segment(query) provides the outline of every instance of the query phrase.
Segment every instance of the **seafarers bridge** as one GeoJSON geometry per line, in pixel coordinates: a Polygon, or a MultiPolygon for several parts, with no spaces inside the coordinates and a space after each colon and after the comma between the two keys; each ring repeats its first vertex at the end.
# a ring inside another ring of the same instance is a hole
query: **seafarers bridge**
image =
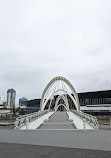
{"type": "Polygon", "coordinates": [[[98,128],[98,123],[96,117],[93,116],[82,112],[81,110],[80,112],[80,106],[78,96],[75,89],[71,83],[65,78],[60,76],[53,78],[48,84],[44,90],[42,96],[40,106],[40,110],[37,112],[29,114],[24,116],[18,117],[15,123],[15,129],[24,130],[29,130],[33,129],[46,130],[44,129],[51,130],[74,130],[78,129],[79,130],[83,129],[87,130],[89,129],[93,129],[97,130],[99,127],[98,128]],[[72,109],[69,104],[68,99],[69,96],[70,98],[73,103],[75,108],[72,109]],[[48,109],[46,109],[47,103],[48,105],[48,109]],[[62,108],[62,113],[61,111],[62,108]]]}
{"type": "Polygon", "coordinates": [[[80,106],[78,96],[72,84],[66,79],[62,77],[56,77],[50,81],[43,92],[40,105],[40,111],[36,112],[16,118],[15,127],[13,130],[6,130],[0,129],[0,144],[1,148],[0,153],[0,157],[15,157],[39,158],[46,157],[57,158],[61,157],[62,158],[72,157],[77,158],[90,158],[94,157],[109,158],[111,157],[111,131],[100,130],[97,119],[93,116],[80,111],[80,106]],[[72,109],[69,103],[68,96],[74,105],[72,109]]]}

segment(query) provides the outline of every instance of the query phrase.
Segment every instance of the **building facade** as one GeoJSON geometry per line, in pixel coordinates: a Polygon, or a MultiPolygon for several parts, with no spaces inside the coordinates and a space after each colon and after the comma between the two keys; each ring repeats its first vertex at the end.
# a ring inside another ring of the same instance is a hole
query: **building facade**
{"type": "Polygon", "coordinates": [[[19,106],[26,106],[26,101],[28,101],[28,99],[24,97],[23,97],[19,99],[19,106]]]}
{"type": "Polygon", "coordinates": [[[13,89],[9,89],[7,92],[7,106],[10,108],[14,108],[15,106],[15,105],[16,91],[13,89]]]}
{"type": "Polygon", "coordinates": [[[26,101],[25,105],[26,103],[26,108],[23,110],[25,110],[25,114],[27,114],[39,111],[40,107],[40,99],[36,99],[32,100],[26,101]]]}
{"type": "MultiPolygon", "coordinates": [[[[78,93],[78,95],[80,103],[80,108],[81,110],[90,114],[97,115],[111,115],[111,90],[108,90],[104,91],[100,91],[90,92],[78,93]]],[[[39,111],[40,107],[40,99],[36,99],[32,100],[26,101],[26,108],[24,109],[26,114],[39,111]]],[[[67,96],[68,102],[70,109],[75,109],[75,106],[73,102],[69,96],[67,96]]],[[[51,108],[52,110],[55,105],[56,99],[58,96],[57,94],[55,97],[54,95],[54,100],[53,100],[50,108],[51,108]]],[[[64,111],[64,109],[65,108],[61,107],[57,110],[64,111]]],[[[46,109],[48,109],[50,103],[50,99],[49,102],[47,104],[46,109]]],[[[63,100],[60,100],[60,103],[64,103],[63,100]]]]}
{"type": "Polygon", "coordinates": [[[106,90],[108,91],[98,91],[92,92],[78,93],[78,95],[81,107],[82,106],[92,105],[107,104],[111,104],[111,90],[106,90]]]}

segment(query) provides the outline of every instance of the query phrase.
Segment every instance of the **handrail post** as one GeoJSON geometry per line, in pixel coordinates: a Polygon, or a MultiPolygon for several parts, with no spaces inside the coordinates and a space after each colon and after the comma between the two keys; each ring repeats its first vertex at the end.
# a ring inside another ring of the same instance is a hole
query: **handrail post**
{"type": "Polygon", "coordinates": [[[29,121],[27,116],[26,121],[26,130],[30,129],[29,128],[29,121]]]}
{"type": "Polygon", "coordinates": [[[83,119],[83,128],[85,131],[86,127],[86,121],[87,120],[83,119]]]}

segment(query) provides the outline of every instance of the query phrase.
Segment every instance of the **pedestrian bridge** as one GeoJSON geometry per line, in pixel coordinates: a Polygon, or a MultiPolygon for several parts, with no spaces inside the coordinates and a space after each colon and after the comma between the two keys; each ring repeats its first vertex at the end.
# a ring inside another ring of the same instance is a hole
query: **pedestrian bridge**
{"type": "Polygon", "coordinates": [[[65,112],[56,111],[58,112],[51,111],[45,110],[41,112],[36,112],[31,114],[20,117],[18,117],[15,123],[15,129],[24,130],[38,129],[41,130],[49,130],[53,129],[58,130],[67,130],[84,129],[98,129],[98,123],[96,117],[86,114],[82,112],[77,112],[76,110],[72,110],[65,112]]]}
{"type": "Polygon", "coordinates": [[[74,88],[70,82],[66,79],[60,76],[53,79],[52,79],[46,87],[42,95],[40,106],[40,111],[26,115],[22,116],[17,118],[15,124],[15,129],[24,130],[33,130],[31,129],[40,130],[71,130],[82,129],[86,130],[91,129],[98,129],[98,123],[96,117],[93,116],[82,112],[81,110],[80,112],[80,106],[78,96],[74,88]],[[48,109],[45,108],[48,107],[48,109]]]}

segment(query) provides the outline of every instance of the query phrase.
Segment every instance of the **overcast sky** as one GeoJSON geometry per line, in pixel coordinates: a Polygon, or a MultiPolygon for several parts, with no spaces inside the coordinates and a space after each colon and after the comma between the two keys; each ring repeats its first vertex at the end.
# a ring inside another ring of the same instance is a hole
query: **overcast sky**
{"type": "Polygon", "coordinates": [[[54,77],[59,75],[67,78],[74,86],[77,92],[93,91],[98,90],[104,90],[111,89],[111,1],[109,0],[38,0],[0,0],[0,95],[2,92],[6,95],[7,89],[12,88],[16,89],[17,95],[17,100],[21,97],[26,97],[29,99],[40,98],[45,87],[50,80],[54,77]]]}

